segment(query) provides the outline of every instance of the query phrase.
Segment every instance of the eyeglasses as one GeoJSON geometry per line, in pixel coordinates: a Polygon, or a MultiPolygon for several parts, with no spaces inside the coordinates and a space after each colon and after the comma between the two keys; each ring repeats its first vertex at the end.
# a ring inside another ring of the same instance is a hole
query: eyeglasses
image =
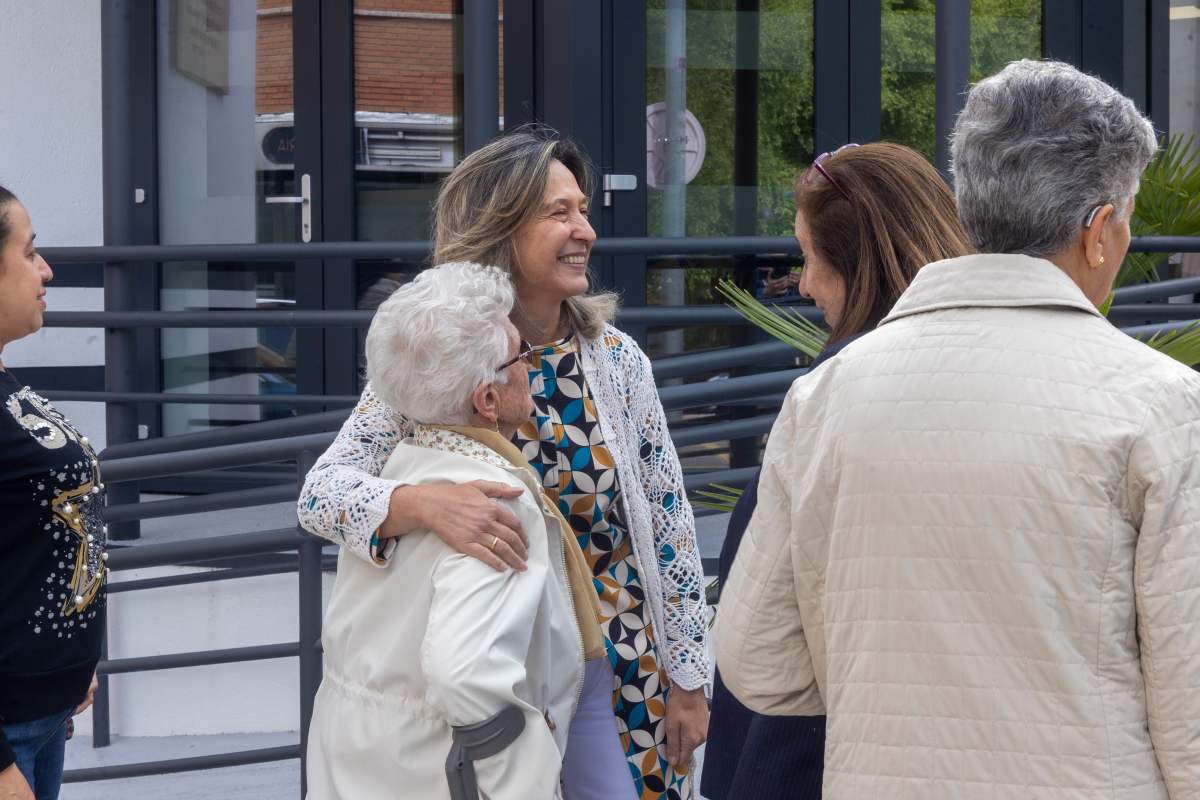
{"type": "Polygon", "coordinates": [[[519,340],[519,347],[517,355],[502,364],[497,368],[496,372],[502,372],[514,364],[520,361],[528,361],[531,357],[534,347],[525,340],[519,340]]]}
{"type": "Polygon", "coordinates": [[[826,170],[822,165],[822,162],[833,156],[847,149],[861,146],[856,143],[848,143],[833,151],[825,152],[815,158],[806,172],[803,181],[807,183],[810,175],[814,169],[830,183],[846,200],[851,201],[851,197],[826,170]]]}

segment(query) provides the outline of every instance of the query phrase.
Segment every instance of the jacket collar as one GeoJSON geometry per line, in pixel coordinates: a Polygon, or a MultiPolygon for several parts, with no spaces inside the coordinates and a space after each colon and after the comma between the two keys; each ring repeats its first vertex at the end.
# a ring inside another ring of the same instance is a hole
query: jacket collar
{"type": "Polygon", "coordinates": [[[419,446],[452,453],[487,463],[511,471],[514,466],[519,467],[524,464],[523,460],[513,462],[512,455],[504,449],[512,449],[519,460],[521,455],[512,444],[495,432],[469,426],[446,426],[415,424],[412,436],[413,441],[419,446]]]}
{"type": "Polygon", "coordinates": [[[419,446],[449,452],[482,461],[517,475],[538,495],[541,490],[541,483],[535,472],[523,455],[512,443],[498,432],[471,426],[446,426],[415,424],[412,440],[419,446]]]}
{"type": "Polygon", "coordinates": [[[951,308],[976,307],[1032,307],[1074,309],[1104,318],[1066,273],[1048,260],[1015,254],[976,254],[935,262],[921,268],[910,285],[880,325],[910,315],[951,308]]]}

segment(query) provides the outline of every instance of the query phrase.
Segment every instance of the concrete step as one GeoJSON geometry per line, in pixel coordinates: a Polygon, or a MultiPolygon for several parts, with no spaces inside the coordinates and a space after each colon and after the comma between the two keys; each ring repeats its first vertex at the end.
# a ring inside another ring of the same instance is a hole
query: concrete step
{"type": "MultiPolygon", "coordinates": [[[[225,800],[300,800],[300,761],[296,759],[264,764],[134,778],[70,784],[64,785],[59,800],[165,800],[209,800],[216,797],[225,800]]],[[[67,743],[66,769],[74,769],[180,758],[290,745],[300,740],[298,732],[263,734],[235,734],[206,736],[114,737],[110,747],[95,749],[90,736],[78,735],[67,743]]]]}

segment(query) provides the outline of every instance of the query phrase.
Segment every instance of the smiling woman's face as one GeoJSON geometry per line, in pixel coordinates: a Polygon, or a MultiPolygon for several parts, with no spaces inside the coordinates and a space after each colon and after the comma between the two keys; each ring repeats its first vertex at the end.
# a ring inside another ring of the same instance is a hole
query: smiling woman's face
{"type": "Polygon", "coordinates": [[[597,237],[588,219],[588,198],[581,190],[573,174],[561,162],[553,160],[541,206],[533,219],[521,227],[514,236],[519,264],[513,275],[518,296],[526,303],[537,299],[557,302],[586,293],[588,286],[587,268],[591,248],[597,237]]]}
{"type": "Polygon", "coordinates": [[[33,246],[35,236],[27,211],[19,201],[11,200],[0,209],[0,214],[6,214],[9,231],[0,250],[0,347],[37,331],[42,327],[45,286],[54,276],[49,266],[33,246]]]}

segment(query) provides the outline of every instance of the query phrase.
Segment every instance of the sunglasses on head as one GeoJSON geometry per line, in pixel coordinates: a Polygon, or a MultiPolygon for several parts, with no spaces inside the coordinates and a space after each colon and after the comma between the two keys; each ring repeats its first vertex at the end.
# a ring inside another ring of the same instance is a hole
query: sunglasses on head
{"type": "Polygon", "coordinates": [[[824,179],[848,201],[851,201],[851,197],[837,182],[822,165],[824,161],[847,149],[861,146],[856,143],[849,143],[840,147],[833,151],[828,151],[821,154],[815,158],[806,172],[804,178],[805,183],[809,182],[811,174],[814,170],[820,174],[824,179]]]}

